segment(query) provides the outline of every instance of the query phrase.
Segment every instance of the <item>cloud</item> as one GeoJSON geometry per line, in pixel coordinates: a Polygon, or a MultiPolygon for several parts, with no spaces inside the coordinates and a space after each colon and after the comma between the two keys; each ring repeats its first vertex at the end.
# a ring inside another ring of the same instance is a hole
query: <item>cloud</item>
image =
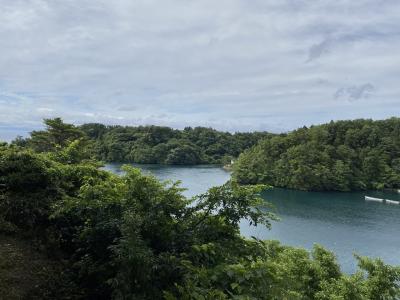
{"type": "Polygon", "coordinates": [[[46,107],[40,107],[36,109],[38,110],[36,111],[45,113],[48,112],[54,112],[54,109],[46,107]]]}
{"type": "Polygon", "coordinates": [[[368,83],[365,83],[367,84],[349,86],[340,88],[335,92],[334,97],[336,99],[345,99],[349,101],[354,101],[370,97],[375,88],[372,84],[368,83]]]}
{"type": "Polygon", "coordinates": [[[139,108],[135,105],[126,105],[118,107],[117,111],[118,110],[119,111],[135,111],[139,108]]]}
{"type": "Polygon", "coordinates": [[[328,53],[333,43],[333,41],[329,39],[326,39],[321,42],[317,44],[312,45],[309,50],[308,58],[306,62],[309,62],[320,57],[325,53],[328,53]]]}
{"type": "MultiPolygon", "coordinates": [[[[205,125],[225,130],[258,130],[263,129],[286,130],[305,125],[343,118],[364,117],[382,118],[400,113],[400,91],[397,80],[400,68],[398,56],[400,50],[399,27],[400,2],[390,0],[330,1],[214,0],[194,1],[168,0],[125,0],[105,1],[76,0],[62,1],[38,0],[3,0],[0,12],[0,47],[0,126],[25,129],[40,126],[42,117],[59,116],[73,123],[102,122],[109,124],[139,125],[152,123],[177,127],[205,125]],[[332,94],[340,86],[337,98],[349,101],[336,101],[332,94]],[[374,88],[362,87],[364,83],[373,83],[374,88]],[[356,99],[364,99],[362,107],[356,99]]],[[[0,140],[4,130],[0,128],[0,140]]]]}
{"type": "Polygon", "coordinates": [[[362,28],[355,31],[353,30],[344,33],[340,32],[335,33],[332,37],[331,34],[320,42],[312,45],[309,49],[308,54],[308,58],[305,62],[309,62],[319,58],[325,54],[331,52],[333,48],[337,47],[350,46],[354,43],[366,41],[372,42],[374,41],[381,42],[387,39],[392,39],[400,36],[400,30],[398,29],[394,30],[386,27],[377,29],[375,28],[368,28],[368,25],[366,28],[362,28]]]}

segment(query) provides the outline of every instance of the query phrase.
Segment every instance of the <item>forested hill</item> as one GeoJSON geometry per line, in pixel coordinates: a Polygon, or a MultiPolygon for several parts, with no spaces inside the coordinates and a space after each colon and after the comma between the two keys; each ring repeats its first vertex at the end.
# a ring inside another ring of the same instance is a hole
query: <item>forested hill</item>
{"type": "Polygon", "coordinates": [[[237,133],[233,134],[226,132],[221,132],[210,128],[198,127],[188,127],[183,130],[178,130],[167,127],[153,126],[140,126],[136,127],[124,126],[108,126],[96,123],[81,125],[80,129],[84,131],[89,138],[95,141],[95,152],[98,158],[104,161],[117,162],[153,163],[164,164],[224,164],[230,162],[231,158],[236,158],[240,153],[254,145],[261,139],[271,135],[272,134],[264,132],[244,133],[237,133]]]}
{"type": "Polygon", "coordinates": [[[243,184],[258,183],[265,183],[280,187],[318,191],[331,190],[344,191],[389,188],[400,188],[400,118],[391,118],[379,121],[367,120],[339,121],[317,126],[304,127],[289,133],[265,139],[255,146],[242,154],[235,165],[233,175],[236,180],[243,184]]]}

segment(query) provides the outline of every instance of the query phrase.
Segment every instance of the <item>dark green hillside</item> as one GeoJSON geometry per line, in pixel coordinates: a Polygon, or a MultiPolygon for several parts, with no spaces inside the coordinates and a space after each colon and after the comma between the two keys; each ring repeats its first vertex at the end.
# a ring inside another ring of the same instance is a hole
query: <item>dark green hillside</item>
{"type": "MultiPolygon", "coordinates": [[[[30,137],[26,138],[17,137],[12,144],[39,152],[48,152],[63,148],[68,144],[71,148],[67,151],[74,151],[72,147],[80,147],[84,144],[88,146],[84,156],[107,162],[129,162],[149,164],[189,165],[204,164],[227,164],[237,157],[246,149],[250,148],[263,138],[274,135],[266,132],[238,133],[221,132],[210,128],[198,127],[193,128],[188,127],[183,130],[172,129],[168,127],[152,126],[140,126],[136,127],[126,126],[108,126],[97,123],[86,124],[79,126],[64,123],[60,118],[44,119],[45,130],[33,131],[30,137]],[[74,144],[69,144],[74,140],[74,144]]],[[[83,153],[75,152],[74,160],[83,153]]]]}
{"type": "Polygon", "coordinates": [[[231,158],[236,158],[239,154],[257,143],[260,139],[272,135],[264,132],[246,133],[237,133],[233,134],[226,132],[221,132],[210,128],[198,127],[194,128],[188,127],[183,130],[178,130],[167,127],[153,126],[140,126],[136,127],[124,126],[107,126],[100,124],[86,124],[79,127],[86,133],[89,138],[95,142],[95,151],[97,158],[105,161],[116,162],[129,162],[157,164],[224,164],[230,162],[231,158]]]}
{"type": "Polygon", "coordinates": [[[270,184],[274,186],[305,190],[314,190],[318,191],[331,190],[343,191],[390,188],[400,188],[400,118],[392,118],[387,120],[375,121],[369,120],[339,121],[317,126],[304,127],[284,135],[276,136],[262,140],[259,144],[246,151],[241,155],[234,168],[234,177],[238,182],[246,184],[263,183],[270,184]]]}

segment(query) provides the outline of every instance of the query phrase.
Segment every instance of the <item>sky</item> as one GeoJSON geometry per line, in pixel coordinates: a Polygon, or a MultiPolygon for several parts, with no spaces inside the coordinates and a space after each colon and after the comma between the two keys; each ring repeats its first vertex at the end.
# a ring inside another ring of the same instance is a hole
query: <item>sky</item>
{"type": "Polygon", "coordinates": [[[369,118],[380,119],[400,115],[400,0],[359,0],[355,1],[291,0],[157,0],[0,0],[0,139],[7,140],[40,128],[43,118],[61,117],[67,122],[78,124],[93,122],[127,125],[162,125],[180,128],[187,126],[205,126],[230,131],[265,130],[275,132],[287,131],[305,125],[318,124],[339,119],[369,118]]]}

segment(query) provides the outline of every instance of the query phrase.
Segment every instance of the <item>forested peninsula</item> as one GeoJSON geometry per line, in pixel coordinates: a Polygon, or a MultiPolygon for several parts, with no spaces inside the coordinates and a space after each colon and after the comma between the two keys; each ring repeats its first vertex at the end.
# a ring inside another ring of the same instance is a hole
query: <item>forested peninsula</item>
{"type": "Polygon", "coordinates": [[[140,170],[125,166],[125,175],[119,176],[100,169],[101,163],[93,159],[90,141],[78,127],[54,120],[46,120],[46,130],[34,132],[28,140],[17,140],[10,144],[0,142],[0,297],[7,299],[162,299],[170,300],[185,299],[242,299],[367,300],[396,300],[400,295],[400,268],[387,265],[380,260],[356,256],[359,268],[357,273],[350,275],[342,273],[333,253],[316,244],[312,251],[285,246],[276,241],[263,241],[255,238],[247,239],[240,235],[240,222],[248,222],[251,226],[270,225],[275,217],[260,195],[266,185],[242,186],[232,180],[193,199],[185,198],[178,183],[160,182],[155,177],[142,174],[140,170]]]}
{"type": "Polygon", "coordinates": [[[128,126],[108,126],[96,123],[91,124],[85,124],[79,127],[90,139],[94,141],[94,151],[97,158],[104,161],[111,162],[130,162],[148,164],[165,164],[176,165],[183,164],[187,165],[204,164],[227,164],[234,158],[238,157],[240,153],[254,145],[261,139],[272,135],[266,132],[238,133],[221,132],[210,128],[200,127],[187,127],[181,130],[158,126],[140,126],[136,127],[128,126]]]}
{"type": "Polygon", "coordinates": [[[233,179],[243,184],[265,183],[278,187],[315,191],[345,191],[390,188],[400,188],[400,118],[391,118],[377,121],[360,119],[351,121],[339,121],[321,125],[301,128],[288,133],[269,137],[261,141],[255,146],[245,151],[234,165],[233,179]]]}

